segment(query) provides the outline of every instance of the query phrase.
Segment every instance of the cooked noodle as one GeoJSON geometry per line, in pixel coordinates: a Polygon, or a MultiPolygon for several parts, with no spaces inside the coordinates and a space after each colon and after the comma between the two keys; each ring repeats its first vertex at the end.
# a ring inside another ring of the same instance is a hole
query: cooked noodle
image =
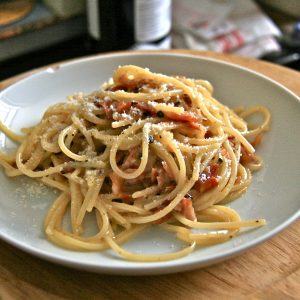
{"type": "Polygon", "coordinates": [[[193,251],[196,245],[204,246],[224,242],[234,237],[244,227],[255,227],[265,224],[265,219],[241,220],[237,211],[223,205],[242,195],[251,183],[252,173],[261,167],[263,161],[255,153],[254,147],[261,142],[262,133],[269,129],[270,113],[265,107],[258,106],[247,109],[239,108],[235,112],[213,98],[213,87],[209,82],[177,76],[172,77],[154,73],[135,66],[121,66],[114,72],[113,79],[104,84],[101,89],[87,95],[77,94],[69,98],[66,103],[59,103],[49,107],[39,124],[32,128],[24,130],[25,136],[16,135],[1,123],[0,128],[9,138],[21,143],[14,155],[0,154],[0,163],[9,177],[24,175],[35,178],[61,192],[49,210],[44,222],[44,227],[47,238],[57,245],[70,249],[95,251],[111,248],[125,259],[137,261],[157,261],[175,259],[186,255],[193,251]],[[130,252],[121,247],[123,243],[153,224],[176,234],[177,238],[187,243],[186,247],[173,253],[155,254],[139,254],[130,252]],[[88,215],[94,218],[98,233],[87,237],[85,221],[88,215]],[[263,121],[259,124],[250,124],[243,118],[248,118],[254,114],[261,114],[263,121]],[[70,228],[64,224],[64,219],[70,211],[70,228]]]}

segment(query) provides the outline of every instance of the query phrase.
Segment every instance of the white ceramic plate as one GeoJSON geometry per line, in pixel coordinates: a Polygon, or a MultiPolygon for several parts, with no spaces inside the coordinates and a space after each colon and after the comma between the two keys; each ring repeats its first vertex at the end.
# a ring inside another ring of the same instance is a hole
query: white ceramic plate
{"type": "MultiPolygon", "coordinates": [[[[45,239],[42,224],[47,209],[55,196],[52,191],[39,188],[37,183],[33,184],[23,178],[9,179],[0,171],[0,238],[32,254],[51,261],[76,268],[105,273],[138,275],[167,273],[188,270],[212,264],[242,252],[269,238],[293,222],[300,214],[300,190],[299,186],[300,172],[299,130],[300,126],[300,103],[297,97],[279,84],[263,76],[238,66],[214,60],[182,55],[158,54],[127,54],[123,55],[108,55],[81,59],[62,64],[58,68],[45,70],[15,84],[0,93],[0,117],[7,125],[15,130],[35,124],[49,105],[64,100],[67,96],[79,91],[90,92],[96,89],[111,76],[113,70],[121,64],[134,64],[144,67],[148,67],[153,71],[168,74],[180,74],[195,78],[203,78],[211,81],[215,89],[215,97],[231,107],[242,105],[251,105],[260,104],[268,107],[272,113],[272,126],[259,150],[265,161],[264,169],[254,175],[254,181],[246,195],[230,204],[245,219],[266,217],[268,224],[260,228],[246,231],[229,242],[205,248],[198,248],[188,256],[174,261],[151,263],[136,263],[122,260],[111,251],[101,252],[73,252],[56,247],[45,239]]],[[[175,250],[180,246],[172,236],[153,228],[125,245],[128,249],[139,252],[151,253],[160,253],[175,250]]],[[[0,146],[6,148],[14,146],[1,134],[0,139],[0,146]]]]}

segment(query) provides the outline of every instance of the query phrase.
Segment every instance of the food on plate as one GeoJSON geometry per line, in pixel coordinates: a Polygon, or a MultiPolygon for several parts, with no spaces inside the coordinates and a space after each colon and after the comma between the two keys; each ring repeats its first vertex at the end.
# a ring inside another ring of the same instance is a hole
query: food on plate
{"type": "Polygon", "coordinates": [[[12,177],[23,175],[31,177],[59,190],[60,193],[45,216],[44,227],[47,238],[55,244],[68,249],[98,251],[111,248],[126,260],[143,261],[156,261],[176,259],[192,252],[197,245],[204,246],[224,242],[234,237],[244,227],[257,227],[265,224],[265,219],[242,220],[237,212],[225,204],[241,196],[251,183],[253,172],[261,168],[263,160],[255,153],[255,149],[262,141],[263,133],[269,129],[270,113],[265,107],[257,106],[248,109],[240,108],[233,110],[213,98],[213,87],[208,81],[180,76],[166,76],[134,65],[124,65],[115,70],[112,78],[102,85],[101,89],[88,94],[79,93],[69,97],[67,101],[49,107],[38,125],[23,130],[24,136],[15,134],[2,123],[0,128],[8,137],[21,143],[14,155],[0,154],[0,162],[7,175],[12,177]],[[172,253],[154,254],[140,254],[127,251],[121,245],[149,226],[158,226],[173,233],[188,246],[172,253]],[[253,124],[247,121],[254,113],[263,115],[261,123],[253,124]],[[94,220],[95,234],[87,234],[87,218],[94,220]]]}

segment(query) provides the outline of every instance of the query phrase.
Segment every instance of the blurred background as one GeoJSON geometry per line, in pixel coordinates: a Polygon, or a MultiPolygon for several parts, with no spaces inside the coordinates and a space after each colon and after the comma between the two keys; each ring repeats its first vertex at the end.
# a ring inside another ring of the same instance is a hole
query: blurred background
{"type": "Polygon", "coordinates": [[[300,0],[139,0],[0,0],[0,80],[40,66],[59,61],[92,54],[113,51],[133,49],[171,49],[181,48],[228,53],[270,61],[300,71],[300,0]]]}

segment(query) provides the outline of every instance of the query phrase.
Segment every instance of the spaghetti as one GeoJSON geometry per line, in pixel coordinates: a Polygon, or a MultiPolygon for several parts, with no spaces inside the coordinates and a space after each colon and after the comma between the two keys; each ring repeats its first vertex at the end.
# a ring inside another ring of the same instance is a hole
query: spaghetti
{"type": "Polygon", "coordinates": [[[2,124],[0,129],[10,138],[21,143],[14,155],[0,155],[0,162],[8,176],[27,175],[57,189],[61,192],[50,208],[44,222],[46,237],[55,244],[69,249],[97,251],[112,248],[123,258],[135,261],[155,261],[175,259],[187,255],[198,245],[204,246],[224,242],[235,236],[244,227],[255,227],[265,224],[265,219],[241,220],[237,212],[224,204],[242,195],[251,183],[252,173],[261,167],[263,161],[255,153],[254,147],[261,142],[262,133],[269,128],[270,112],[260,105],[249,109],[238,108],[235,112],[213,98],[213,87],[209,82],[178,76],[172,77],[154,73],[136,66],[120,66],[113,74],[113,78],[103,85],[101,89],[87,95],[81,93],[71,96],[66,103],[58,103],[48,108],[39,124],[24,131],[24,136],[16,135],[2,124]],[[140,254],[129,252],[120,245],[153,224],[175,233],[177,237],[187,243],[187,247],[173,253],[155,254],[140,254]],[[85,219],[93,217],[98,231],[92,235],[86,235],[85,219]],[[250,124],[245,119],[256,113],[263,115],[261,124],[250,124]],[[70,213],[70,225],[64,221],[70,213]]]}

